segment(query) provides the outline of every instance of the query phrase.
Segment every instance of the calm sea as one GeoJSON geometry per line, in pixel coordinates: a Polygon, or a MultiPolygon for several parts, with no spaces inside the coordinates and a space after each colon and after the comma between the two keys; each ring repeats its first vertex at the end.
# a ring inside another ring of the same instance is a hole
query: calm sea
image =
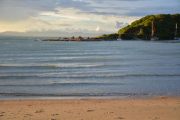
{"type": "Polygon", "coordinates": [[[30,98],[34,97],[36,98],[53,97],[57,98],[76,97],[78,98],[83,97],[119,97],[154,96],[180,96],[180,43],[151,42],[141,41],[122,41],[100,42],[47,42],[37,41],[33,38],[1,37],[0,40],[0,99],[9,98],[30,98]]]}

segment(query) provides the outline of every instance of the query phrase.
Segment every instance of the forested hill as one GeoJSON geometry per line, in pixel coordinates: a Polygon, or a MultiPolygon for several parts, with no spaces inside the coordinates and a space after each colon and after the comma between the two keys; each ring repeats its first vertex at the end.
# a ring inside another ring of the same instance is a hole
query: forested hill
{"type": "Polygon", "coordinates": [[[158,38],[160,40],[172,40],[176,37],[180,37],[180,14],[160,14],[156,15],[149,15],[142,18],[131,23],[131,25],[129,25],[119,30],[117,33],[104,35],[96,37],[99,39],[110,40],[120,38],[123,40],[135,40],[139,39],[146,40],[150,40],[152,36],[151,37],[152,31],[152,22],[155,29],[154,36],[158,38]],[[176,25],[177,23],[177,34],[175,37],[176,25]]]}
{"type": "Polygon", "coordinates": [[[123,28],[118,31],[119,37],[122,39],[128,40],[129,39],[137,39],[150,40],[151,38],[152,22],[154,23],[155,31],[155,36],[159,38],[159,40],[167,40],[174,39],[175,35],[176,25],[176,23],[178,27],[177,32],[177,36],[175,37],[180,37],[180,14],[172,14],[174,15],[166,14],[160,14],[158,15],[149,15],[142,18],[131,23],[131,25],[129,25],[123,28]]]}

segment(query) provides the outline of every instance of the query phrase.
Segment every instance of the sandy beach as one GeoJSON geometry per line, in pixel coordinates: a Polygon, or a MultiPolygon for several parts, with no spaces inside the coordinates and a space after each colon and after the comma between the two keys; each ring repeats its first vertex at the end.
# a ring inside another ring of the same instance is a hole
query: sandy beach
{"type": "Polygon", "coordinates": [[[119,119],[126,120],[180,120],[180,98],[176,98],[158,97],[159,98],[137,99],[93,99],[75,100],[77,99],[69,100],[0,100],[0,120],[121,120],[119,119]]]}

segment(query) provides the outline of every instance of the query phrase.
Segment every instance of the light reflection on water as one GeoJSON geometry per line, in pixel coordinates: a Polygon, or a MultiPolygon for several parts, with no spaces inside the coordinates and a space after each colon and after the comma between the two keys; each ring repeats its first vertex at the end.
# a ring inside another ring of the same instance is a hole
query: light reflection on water
{"type": "Polygon", "coordinates": [[[138,96],[161,95],[180,95],[180,43],[174,43],[149,42],[141,41],[127,41],[95,42],[50,42],[34,41],[34,39],[18,38],[0,38],[0,98],[17,97],[84,97],[93,96],[97,97],[104,96],[106,97],[111,96],[138,96]]]}

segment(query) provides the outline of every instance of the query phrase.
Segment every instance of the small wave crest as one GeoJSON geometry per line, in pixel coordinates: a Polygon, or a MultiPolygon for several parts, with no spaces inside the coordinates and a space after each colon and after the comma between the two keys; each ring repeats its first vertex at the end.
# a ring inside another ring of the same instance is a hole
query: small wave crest
{"type": "Polygon", "coordinates": [[[141,73],[143,74],[129,74],[131,73],[127,74],[113,73],[85,73],[81,72],[83,73],[70,74],[72,73],[36,73],[38,74],[34,73],[28,73],[12,74],[0,74],[0,76],[1,80],[6,79],[23,79],[28,78],[26,79],[31,78],[45,78],[43,79],[50,78],[56,78],[69,79],[73,78],[71,79],[75,79],[92,78],[119,78],[136,77],[179,77],[180,75],[180,74],[148,74],[150,73],[145,74],[141,73]]]}
{"type": "Polygon", "coordinates": [[[54,63],[55,64],[51,63],[53,64],[49,64],[43,63],[45,64],[0,64],[0,67],[46,67],[50,68],[48,67],[61,68],[79,68],[83,67],[81,68],[86,67],[100,67],[105,65],[103,64],[99,64],[93,63],[95,64],[90,64],[86,63],[88,64],[84,63],[61,63],[63,64],[56,63],[58,64],[54,63]]]}
{"type": "Polygon", "coordinates": [[[69,82],[61,83],[58,82],[54,83],[41,83],[33,84],[29,83],[31,84],[23,83],[25,84],[20,83],[10,84],[0,84],[0,86],[18,86],[23,87],[21,86],[26,87],[39,87],[43,86],[44,87],[49,86],[47,87],[54,86],[64,86],[62,87],[71,86],[92,86],[96,85],[100,86],[101,85],[105,86],[114,85],[125,85],[125,83],[107,83],[93,82],[75,82],[67,83],[69,82]]]}
{"type": "Polygon", "coordinates": [[[132,96],[147,96],[150,94],[146,93],[125,93],[114,92],[110,93],[0,93],[0,96],[5,96],[20,97],[106,97],[110,96],[108,97],[119,96],[127,96],[131,97],[132,96]]]}

